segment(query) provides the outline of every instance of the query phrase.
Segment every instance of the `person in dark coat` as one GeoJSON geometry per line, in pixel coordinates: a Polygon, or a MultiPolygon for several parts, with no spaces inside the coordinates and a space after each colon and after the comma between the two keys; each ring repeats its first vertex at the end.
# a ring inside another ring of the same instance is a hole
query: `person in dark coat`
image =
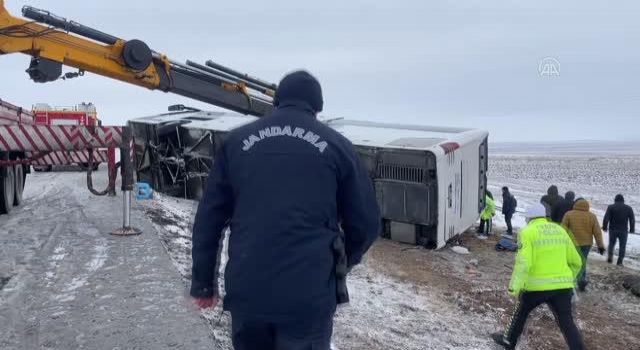
{"type": "Polygon", "coordinates": [[[559,193],[558,189],[556,185],[551,185],[547,191],[547,195],[545,195],[541,198],[540,202],[545,206],[548,219],[552,217],[551,216],[552,208],[559,202],[564,199],[559,193]]]}
{"type": "Polygon", "coordinates": [[[507,228],[507,235],[513,235],[513,230],[511,221],[514,214],[516,212],[517,202],[516,198],[510,193],[509,188],[505,186],[502,189],[502,196],[503,200],[502,207],[502,214],[504,215],[507,228]]]}
{"type": "Polygon", "coordinates": [[[231,312],[233,347],[238,350],[273,349],[329,349],[335,311],[338,300],[345,301],[341,283],[350,269],[358,263],[380,233],[381,220],[373,186],[352,145],[346,138],[316,119],[323,106],[321,87],[317,80],[307,72],[299,71],[285,76],[277,89],[274,100],[275,110],[269,115],[232,131],[217,152],[204,194],[198,208],[193,227],[193,261],[191,293],[200,308],[215,307],[218,301],[218,266],[224,230],[229,226],[228,261],[225,272],[225,290],[224,309],[231,312]]]}
{"type": "Polygon", "coordinates": [[[561,223],[564,216],[568,211],[572,210],[574,205],[575,199],[575,193],[571,191],[567,191],[565,195],[564,199],[558,202],[552,209],[551,213],[551,217],[552,221],[557,223],[561,223]]]}
{"type": "Polygon", "coordinates": [[[608,207],[603,220],[603,231],[609,231],[608,262],[612,263],[615,246],[618,238],[620,242],[619,251],[617,262],[617,266],[622,266],[626,250],[627,237],[629,232],[634,233],[635,231],[635,217],[633,209],[629,206],[625,204],[623,195],[619,194],[615,196],[613,205],[608,206],[608,207]]]}

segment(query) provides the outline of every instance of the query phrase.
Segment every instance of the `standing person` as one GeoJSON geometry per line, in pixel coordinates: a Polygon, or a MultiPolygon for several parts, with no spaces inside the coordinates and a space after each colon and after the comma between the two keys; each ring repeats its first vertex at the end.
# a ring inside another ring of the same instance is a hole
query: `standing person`
{"type": "Polygon", "coordinates": [[[559,193],[558,189],[556,185],[552,185],[547,189],[547,194],[542,197],[540,201],[544,206],[546,210],[546,216],[550,219],[552,209],[557,203],[564,199],[559,193]]]}
{"type": "Polygon", "coordinates": [[[561,223],[564,216],[567,212],[573,209],[575,198],[575,193],[571,191],[567,191],[565,195],[564,199],[556,203],[556,205],[552,208],[551,215],[551,220],[557,223],[561,223]]]}
{"type": "Polygon", "coordinates": [[[513,236],[513,230],[511,221],[514,213],[516,212],[517,202],[516,198],[510,193],[509,188],[505,186],[502,189],[502,196],[503,200],[502,207],[502,213],[504,216],[507,227],[507,236],[513,236]]]}
{"type": "Polygon", "coordinates": [[[608,263],[612,263],[614,250],[617,240],[620,239],[619,253],[617,261],[617,266],[623,266],[623,262],[625,255],[628,232],[635,233],[635,218],[633,209],[629,206],[625,204],[623,194],[619,194],[615,196],[613,205],[608,206],[606,213],[603,220],[603,230],[605,231],[609,230],[608,263]]]}
{"type": "Polygon", "coordinates": [[[481,216],[480,225],[477,232],[486,236],[491,235],[492,227],[492,217],[495,216],[495,204],[492,193],[490,191],[486,191],[485,198],[485,206],[481,212],[481,216]]]}
{"type": "Polygon", "coordinates": [[[572,312],[572,298],[575,279],[582,266],[582,260],[574,245],[570,236],[563,227],[546,219],[546,208],[541,204],[535,204],[527,210],[526,216],[527,224],[521,231],[519,237],[519,249],[517,254],[509,287],[509,292],[519,298],[509,325],[504,334],[498,333],[492,334],[493,340],[507,349],[514,349],[523,330],[529,314],[541,304],[547,304],[552,311],[568,345],[570,350],[584,350],[584,344],[580,333],[574,322],[572,312]]]}
{"type": "Polygon", "coordinates": [[[231,312],[233,347],[238,350],[273,349],[329,349],[336,304],[347,301],[346,272],[358,263],[379,234],[381,220],[372,184],[351,143],[337,132],[317,120],[315,115],[322,110],[323,102],[320,83],[307,72],[299,71],[288,75],[279,83],[274,100],[275,109],[271,114],[231,132],[217,153],[204,195],[199,205],[193,228],[193,263],[191,293],[200,308],[215,307],[218,301],[218,265],[224,228],[229,226],[228,261],[225,272],[225,291],[224,309],[231,312]]]}
{"type": "Polygon", "coordinates": [[[578,278],[578,286],[580,291],[585,291],[588,283],[586,272],[586,268],[588,255],[592,247],[594,238],[597,244],[599,254],[604,255],[605,250],[603,242],[602,233],[597,217],[590,210],[589,202],[581,197],[575,202],[573,210],[566,213],[562,221],[562,225],[570,231],[574,238],[576,244],[580,250],[583,257],[583,266],[580,274],[578,278]]]}

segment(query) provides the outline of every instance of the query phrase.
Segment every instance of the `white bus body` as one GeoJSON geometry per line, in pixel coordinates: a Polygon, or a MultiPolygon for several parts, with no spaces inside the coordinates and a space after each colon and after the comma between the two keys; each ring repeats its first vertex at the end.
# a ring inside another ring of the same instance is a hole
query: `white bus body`
{"type": "Polygon", "coordinates": [[[384,235],[394,240],[436,248],[441,248],[451,239],[471,227],[477,220],[484,205],[484,195],[486,188],[487,148],[488,133],[481,130],[341,120],[329,121],[329,125],[344,135],[355,145],[375,184],[379,204],[385,224],[384,235]]]}
{"type": "MultiPolygon", "coordinates": [[[[422,245],[432,248],[441,248],[451,239],[471,227],[477,220],[484,203],[484,194],[486,189],[487,145],[488,133],[481,130],[367,122],[337,119],[323,121],[348,138],[354,145],[375,185],[378,202],[383,216],[384,236],[402,242],[422,245]]],[[[221,144],[229,131],[256,119],[232,113],[208,112],[178,112],[132,120],[138,160],[138,175],[140,180],[148,182],[157,190],[177,196],[199,199],[213,158],[212,150],[221,144]]]]}

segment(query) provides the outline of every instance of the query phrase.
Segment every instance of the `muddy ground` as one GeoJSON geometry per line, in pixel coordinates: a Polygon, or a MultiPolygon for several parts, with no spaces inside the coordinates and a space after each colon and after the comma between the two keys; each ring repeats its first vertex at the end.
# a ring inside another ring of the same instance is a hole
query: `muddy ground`
{"type": "MultiPolygon", "coordinates": [[[[460,255],[448,249],[440,252],[417,249],[386,240],[380,240],[370,252],[370,259],[374,261],[382,273],[428,290],[428,294],[442,295],[452,306],[466,313],[495,316],[499,330],[508,323],[515,301],[506,291],[514,259],[514,253],[495,251],[496,237],[481,241],[471,234],[465,234],[460,241],[470,250],[470,255],[460,255]],[[469,262],[477,259],[477,267],[469,262]]],[[[576,308],[575,317],[584,337],[588,349],[640,349],[640,300],[623,287],[623,277],[630,274],[638,275],[638,271],[618,267],[602,261],[590,259],[588,264],[591,283],[586,293],[580,293],[576,308]]],[[[521,349],[565,349],[564,341],[551,312],[544,306],[532,314],[523,336],[521,349]]]]}
{"type": "MultiPolygon", "coordinates": [[[[483,240],[476,238],[474,234],[464,234],[458,242],[469,249],[469,255],[456,254],[449,247],[436,251],[379,239],[369,252],[363,264],[353,270],[349,278],[351,304],[339,309],[336,317],[333,341],[336,349],[400,350],[427,349],[498,349],[489,338],[490,333],[502,330],[508,322],[516,299],[506,293],[515,253],[495,251],[496,236],[483,240]]],[[[576,319],[589,349],[631,350],[640,348],[640,299],[623,287],[623,277],[629,274],[640,275],[637,270],[609,265],[595,253],[589,260],[590,283],[588,292],[580,294],[576,309],[576,319]]],[[[155,224],[160,238],[187,284],[190,270],[190,228],[195,207],[193,202],[166,197],[161,197],[145,205],[147,214],[155,224]]],[[[532,314],[518,349],[564,349],[565,345],[551,312],[544,306],[532,314]]],[[[202,315],[209,323],[217,343],[222,350],[231,348],[228,336],[229,316],[217,309],[202,315]]]]}

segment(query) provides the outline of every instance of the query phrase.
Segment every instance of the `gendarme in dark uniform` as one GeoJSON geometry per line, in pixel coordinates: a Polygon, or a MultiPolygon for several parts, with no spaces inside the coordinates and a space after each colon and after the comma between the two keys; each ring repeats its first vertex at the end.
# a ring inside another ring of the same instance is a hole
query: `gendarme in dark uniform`
{"type": "Polygon", "coordinates": [[[275,109],[272,114],[233,131],[217,153],[204,195],[198,209],[193,230],[193,271],[191,295],[201,301],[218,297],[217,272],[223,229],[230,226],[229,259],[225,273],[225,310],[231,311],[233,344],[236,349],[258,350],[263,349],[329,349],[332,330],[332,321],[338,300],[343,301],[346,292],[343,275],[353,266],[357,264],[379,234],[380,218],[372,183],[360,162],[351,143],[337,132],[316,120],[316,114],[322,110],[323,102],[320,83],[307,72],[299,71],[288,75],[281,81],[274,99],[275,109]]]}

